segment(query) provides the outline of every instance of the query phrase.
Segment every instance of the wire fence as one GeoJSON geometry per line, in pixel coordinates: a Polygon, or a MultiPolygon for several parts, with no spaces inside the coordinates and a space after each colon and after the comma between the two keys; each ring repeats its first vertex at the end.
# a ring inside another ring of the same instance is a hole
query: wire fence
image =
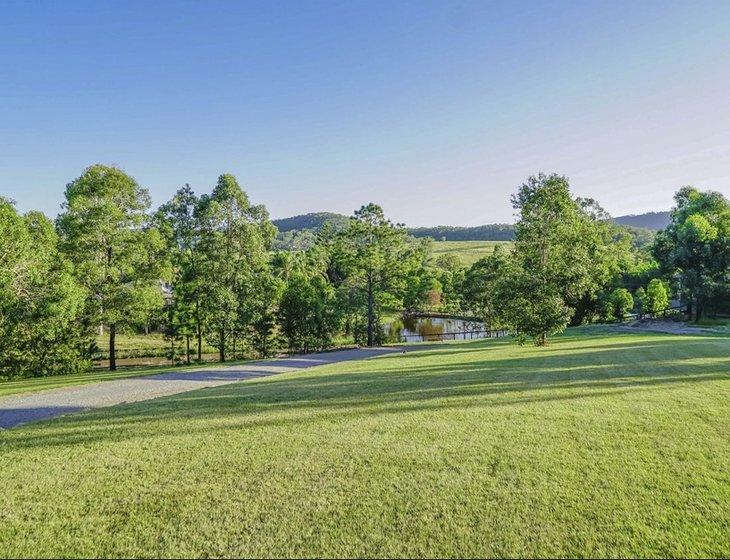
{"type": "MultiPolygon", "coordinates": [[[[464,340],[488,338],[495,338],[507,336],[510,333],[505,329],[480,329],[476,330],[456,331],[451,332],[420,334],[406,334],[400,335],[399,342],[413,342],[434,341],[457,340],[464,340]]],[[[687,310],[686,305],[674,305],[666,308],[660,311],[649,313],[633,313],[627,314],[623,317],[615,320],[614,323],[621,323],[634,320],[665,318],[681,317],[685,315],[687,310]]],[[[435,314],[425,315],[424,313],[423,317],[435,316],[435,314]]],[[[444,315],[438,315],[441,317],[447,317],[444,315]]],[[[448,317],[451,318],[461,318],[459,317],[448,317]]]]}

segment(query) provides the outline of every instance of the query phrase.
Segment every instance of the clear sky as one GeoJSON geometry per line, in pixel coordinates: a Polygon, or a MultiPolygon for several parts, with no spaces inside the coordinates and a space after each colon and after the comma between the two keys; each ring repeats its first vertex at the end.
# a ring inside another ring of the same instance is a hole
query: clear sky
{"type": "Polygon", "coordinates": [[[201,192],[210,190],[220,172],[234,172],[255,203],[265,203],[274,218],[322,210],[348,213],[370,200],[381,204],[391,218],[412,225],[472,225],[513,219],[509,196],[529,174],[556,171],[569,176],[575,194],[595,197],[614,215],[670,208],[674,190],[685,183],[730,194],[730,2],[372,2],[147,2],[38,2],[4,2],[0,7],[0,194],[16,200],[20,210],[40,209],[52,216],[58,212],[65,184],[94,162],[118,165],[147,187],[158,205],[186,181],[201,192]]]}

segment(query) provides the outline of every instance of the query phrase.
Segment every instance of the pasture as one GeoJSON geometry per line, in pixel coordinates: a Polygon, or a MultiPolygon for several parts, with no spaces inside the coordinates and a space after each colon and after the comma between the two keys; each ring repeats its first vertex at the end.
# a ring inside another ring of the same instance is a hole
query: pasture
{"type": "Polygon", "coordinates": [[[462,265],[468,267],[481,258],[490,255],[493,251],[495,246],[500,245],[508,249],[512,248],[514,242],[506,241],[434,241],[433,246],[432,255],[435,260],[440,256],[446,254],[452,254],[459,258],[462,265]]]}

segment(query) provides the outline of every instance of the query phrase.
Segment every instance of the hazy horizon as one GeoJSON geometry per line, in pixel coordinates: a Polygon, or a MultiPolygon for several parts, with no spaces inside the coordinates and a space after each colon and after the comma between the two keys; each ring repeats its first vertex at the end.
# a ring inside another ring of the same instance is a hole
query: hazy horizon
{"type": "Polygon", "coordinates": [[[92,163],[116,164],[149,189],[156,207],[187,182],[198,192],[209,192],[220,173],[234,173],[254,203],[265,204],[274,219],[324,210],[346,214],[371,201],[380,204],[391,219],[413,226],[468,225],[514,222],[509,197],[530,174],[555,172],[569,176],[574,195],[595,198],[614,216],[671,209],[673,193],[685,183],[730,194],[730,46],[730,3],[708,2],[575,3],[427,2],[308,3],[160,2],[8,2],[3,5],[0,63],[4,86],[0,108],[0,195],[16,200],[19,210],[39,209],[52,217],[59,211],[65,185],[92,163]]]}

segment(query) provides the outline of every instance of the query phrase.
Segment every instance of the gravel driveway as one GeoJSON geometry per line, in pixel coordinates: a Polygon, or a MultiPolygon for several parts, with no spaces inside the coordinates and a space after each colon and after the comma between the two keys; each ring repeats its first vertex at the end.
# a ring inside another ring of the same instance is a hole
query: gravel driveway
{"type": "Polygon", "coordinates": [[[22,395],[17,395],[0,398],[0,429],[6,429],[30,422],[82,411],[125,403],[142,401],[203,388],[234,383],[252,378],[274,375],[321,365],[366,358],[424,348],[422,346],[409,349],[401,347],[351,349],[314,354],[298,355],[285,358],[227,366],[218,366],[190,372],[172,372],[140,377],[92,383],[80,386],[55,389],[22,395]]]}

